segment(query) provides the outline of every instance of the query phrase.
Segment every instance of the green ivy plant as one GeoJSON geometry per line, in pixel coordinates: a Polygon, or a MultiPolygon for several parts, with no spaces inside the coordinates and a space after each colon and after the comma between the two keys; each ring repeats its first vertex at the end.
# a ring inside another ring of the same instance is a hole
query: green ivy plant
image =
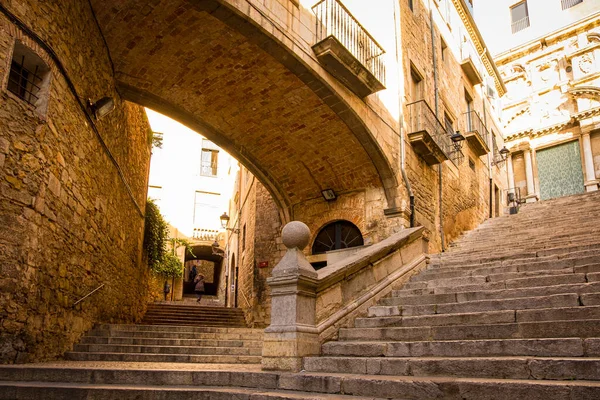
{"type": "Polygon", "coordinates": [[[144,248],[148,261],[148,265],[153,272],[161,269],[160,266],[167,253],[167,248],[166,246],[169,233],[168,225],[161,214],[154,200],[148,199],[146,207],[144,239],[144,248]]]}
{"type": "MultiPolygon", "coordinates": [[[[165,285],[170,277],[172,281],[171,286],[172,289],[174,283],[174,279],[183,275],[184,265],[176,254],[178,248],[184,246],[189,254],[195,258],[190,242],[188,240],[179,238],[169,238],[169,231],[168,224],[164,219],[153,199],[148,199],[146,209],[144,240],[144,249],[146,253],[150,270],[156,275],[165,279],[165,285]],[[170,246],[170,251],[166,249],[170,246]]],[[[173,292],[171,289],[171,301],[173,298],[173,292]]]]}

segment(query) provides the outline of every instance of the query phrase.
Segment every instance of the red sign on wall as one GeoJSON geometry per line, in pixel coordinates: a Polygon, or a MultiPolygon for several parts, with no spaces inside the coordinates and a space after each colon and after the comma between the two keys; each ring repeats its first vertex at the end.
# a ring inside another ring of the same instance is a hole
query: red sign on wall
{"type": "Polygon", "coordinates": [[[267,261],[261,261],[263,262],[259,262],[259,268],[267,268],[269,266],[269,262],[267,261]]]}

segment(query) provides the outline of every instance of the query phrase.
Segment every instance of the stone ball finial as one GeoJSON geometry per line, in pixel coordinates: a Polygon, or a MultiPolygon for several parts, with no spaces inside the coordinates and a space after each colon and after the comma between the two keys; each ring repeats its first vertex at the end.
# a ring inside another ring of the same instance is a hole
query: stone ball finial
{"type": "Polygon", "coordinates": [[[292,221],[285,225],[282,231],[282,240],[285,246],[289,249],[297,248],[302,251],[308,244],[310,239],[310,231],[307,225],[302,222],[298,221],[292,221]]]}

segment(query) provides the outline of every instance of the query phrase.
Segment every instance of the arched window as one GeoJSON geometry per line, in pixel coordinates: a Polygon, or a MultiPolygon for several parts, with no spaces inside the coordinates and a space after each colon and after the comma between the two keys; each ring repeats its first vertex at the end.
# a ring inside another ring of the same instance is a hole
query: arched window
{"type": "Polygon", "coordinates": [[[360,231],[355,225],[348,221],[340,220],[331,223],[322,228],[316,237],[312,247],[312,254],[321,254],[328,251],[342,249],[359,246],[362,246],[364,243],[362,235],[360,231]]]}

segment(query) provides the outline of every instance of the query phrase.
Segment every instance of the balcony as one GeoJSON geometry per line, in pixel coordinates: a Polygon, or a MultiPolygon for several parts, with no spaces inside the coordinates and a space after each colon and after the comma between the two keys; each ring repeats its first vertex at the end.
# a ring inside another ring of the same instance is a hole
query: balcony
{"type": "Polygon", "coordinates": [[[464,136],[472,150],[478,157],[486,154],[490,152],[487,142],[489,135],[489,133],[485,125],[475,110],[470,112],[464,113],[464,136]]]}
{"type": "Polygon", "coordinates": [[[529,17],[527,16],[525,17],[520,19],[512,23],[511,28],[512,26],[512,33],[514,34],[530,26],[529,17]]]}
{"type": "Polygon", "coordinates": [[[346,8],[339,0],[322,0],[312,8],[317,18],[317,25],[316,30],[317,42],[312,48],[319,61],[328,72],[335,77],[361,98],[381,90],[385,89],[385,66],[381,57],[385,51],[346,8]]]}
{"type": "Polygon", "coordinates": [[[561,0],[562,10],[564,10],[572,7],[583,2],[583,0],[561,0]]]}
{"type": "Polygon", "coordinates": [[[429,165],[435,165],[449,159],[452,151],[452,144],[448,133],[442,124],[437,118],[425,100],[421,100],[407,105],[409,122],[408,135],[408,139],[416,153],[429,165]]]}
{"type": "Polygon", "coordinates": [[[475,85],[483,83],[483,74],[482,72],[484,69],[483,65],[477,52],[473,46],[471,42],[465,42],[461,48],[461,66],[465,74],[469,80],[472,85],[475,85]]]}

